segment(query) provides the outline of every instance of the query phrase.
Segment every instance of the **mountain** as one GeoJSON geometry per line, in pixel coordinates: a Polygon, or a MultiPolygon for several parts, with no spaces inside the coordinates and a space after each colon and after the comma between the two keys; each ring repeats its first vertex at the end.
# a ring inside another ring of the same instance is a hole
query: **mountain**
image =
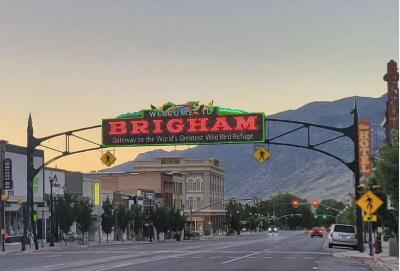
{"type": "MultiPolygon", "coordinates": [[[[354,184],[352,172],[343,164],[333,158],[317,152],[305,149],[274,145],[267,146],[271,154],[271,158],[261,166],[253,157],[254,146],[249,144],[227,144],[225,145],[201,145],[185,150],[177,150],[169,152],[162,150],[156,150],[140,154],[136,160],[153,160],[157,157],[185,157],[191,159],[200,159],[215,158],[221,160],[225,169],[225,190],[226,198],[234,197],[238,198],[258,196],[278,192],[291,192],[308,199],[322,199],[326,198],[345,199],[354,191],[354,184]]],[[[372,145],[376,149],[382,145],[384,140],[384,129],[380,126],[385,114],[386,95],[379,98],[357,97],[350,97],[330,102],[313,102],[294,110],[285,111],[267,117],[272,118],[306,122],[337,127],[349,127],[352,123],[352,117],[351,110],[356,99],[360,119],[365,119],[370,121],[372,128],[372,145]]],[[[345,139],[341,139],[327,144],[320,148],[336,155],[349,162],[353,160],[352,141],[345,139]]],[[[273,137],[298,127],[298,125],[267,122],[267,132],[273,137]]],[[[294,133],[281,138],[279,142],[303,144],[307,141],[306,129],[302,129],[294,133]]],[[[310,133],[312,143],[320,142],[338,135],[321,129],[312,128],[310,133]]],[[[115,171],[133,171],[132,162],[128,162],[108,170],[115,171]]]]}

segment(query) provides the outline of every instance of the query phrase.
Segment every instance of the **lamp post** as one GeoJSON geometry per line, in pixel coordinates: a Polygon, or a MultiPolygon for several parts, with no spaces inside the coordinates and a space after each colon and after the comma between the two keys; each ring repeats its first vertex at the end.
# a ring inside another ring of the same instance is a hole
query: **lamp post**
{"type": "Polygon", "coordinates": [[[150,232],[149,241],[152,242],[153,240],[153,233],[152,216],[152,195],[147,195],[147,199],[149,199],[149,205],[150,221],[150,232]]]}
{"type": "Polygon", "coordinates": [[[50,245],[48,246],[52,247],[54,246],[53,229],[53,193],[53,182],[56,181],[57,181],[57,175],[54,175],[54,177],[49,176],[50,186],[50,214],[51,212],[50,221],[50,245]]]}

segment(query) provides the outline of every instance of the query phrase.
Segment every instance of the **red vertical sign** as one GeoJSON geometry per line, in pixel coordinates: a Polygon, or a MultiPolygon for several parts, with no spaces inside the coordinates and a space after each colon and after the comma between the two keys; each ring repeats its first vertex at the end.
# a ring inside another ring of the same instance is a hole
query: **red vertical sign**
{"type": "Polygon", "coordinates": [[[370,126],[369,121],[365,120],[360,120],[358,124],[358,143],[359,161],[359,165],[360,173],[364,176],[368,177],[371,173],[372,171],[371,158],[370,160],[371,154],[371,139],[370,126]]]}

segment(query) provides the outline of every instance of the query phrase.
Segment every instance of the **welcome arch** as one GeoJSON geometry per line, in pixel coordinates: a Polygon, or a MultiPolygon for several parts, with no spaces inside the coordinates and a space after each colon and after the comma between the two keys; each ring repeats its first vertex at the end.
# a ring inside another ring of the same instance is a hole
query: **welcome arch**
{"type": "MultiPolygon", "coordinates": [[[[152,105],[150,110],[143,110],[122,115],[114,119],[103,119],[102,124],[68,131],[38,138],[33,135],[33,128],[31,115],[29,115],[27,133],[27,206],[24,217],[24,241],[29,230],[33,233],[35,249],[39,248],[35,228],[34,210],[32,185],[34,177],[49,164],[65,156],[96,150],[109,147],[126,146],[196,144],[232,144],[237,143],[278,145],[313,150],[333,158],[345,165],[353,172],[355,181],[354,191],[357,200],[359,196],[358,189],[360,182],[358,140],[358,115],[356,102],[351,112],[353,116],[353,124],[347,127],[341,128],[298,121],[271,118],[265,117],[263,113],[248,113],[242,110],[215,107],[211,103],[207,105],[201,105],[197,102],[189,102],[182,105],[168,103],[158,108],[152,105]],[[343,138],[349,139],[354,143],[351,151],[354,155],[353,161],[345,161],[345,159],[318,147],[343,138]],[[40,146],[60,153],[36,169],[33,165],[33,154],[35,149],[40,146]],[[290,124],[297,125],[296,127],[272,137],[265,130],[268,122],[280,124],[290,124]],[[311,141],[312,127],[340,134],[315,143],[311,141]],[[306,130],[305,144],[278,141],[288,135],[301,130],[306,130]],[[102,143],[98,143],[79,135],[79,132],[96,129],[102,128],[102,143]],[[65,150],[60,150],[44,145],[44,142],[57,137],[65,137],[65,150]],[[93,147],[71,151],[70,142],[71,137],[93,144],[93,147]]],[[[361,209],[357,207],[358,250],[363,252],[361,209]]],[[[23,242],[21,250],[25,250],[25,243],[23,242]]]]}

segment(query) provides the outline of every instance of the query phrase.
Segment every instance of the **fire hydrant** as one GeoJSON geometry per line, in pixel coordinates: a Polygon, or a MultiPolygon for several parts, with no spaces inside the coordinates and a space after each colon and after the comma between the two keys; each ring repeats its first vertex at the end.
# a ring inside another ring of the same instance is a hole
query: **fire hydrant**
{"type": "Polygon", "coordinates": [[[378,233],[375,239],[374,244],[374,249],[376,254],[378,254],[382,252],[381,234],[378,233]]]}

